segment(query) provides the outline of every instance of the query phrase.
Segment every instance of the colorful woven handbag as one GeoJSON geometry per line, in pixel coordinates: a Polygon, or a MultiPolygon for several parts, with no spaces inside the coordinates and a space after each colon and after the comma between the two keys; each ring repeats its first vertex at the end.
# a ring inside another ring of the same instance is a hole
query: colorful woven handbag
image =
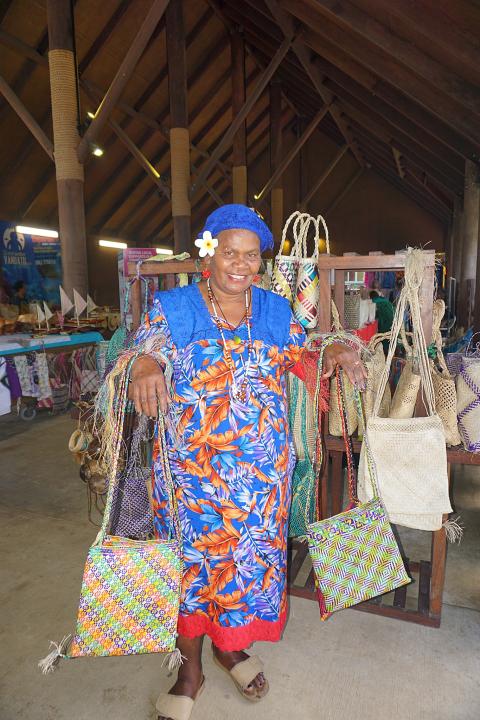
{"type": "Polygon", "coordinates": [[[284,226],[279,251],[275,259],[272,274],[270,287],[271,291],[288,299],[292,304],[296,285],[297,263],[296,259],[293,253],[287,256],[283,254],[284,249],[287,238],[287,233],[292,220],[295,221],[293,229],[294,234],[293,241],[293,251],[296,247],[296,238],[295,234],[296,228],[296,222],[301,214],[299,211],[295,211],[287,220],[284,226]]]}
{"type": "MultiPolygon", "coordinates": [[[[322,620],[326,620],[332,613],[388,592],[409,583],[410,579],[406,572],[400,552],[378,492],[373,467],[371,476],[374,495],[373,500],[362,504],[357,499],[352,444],[347,431],[341,374],[337,372],[337,387],[342,413],[348,472],[348,485],[351,507],[338,515],[309,525],[307,538],[315,576],[322,620]]],[[[356,390],[357,402],[360,405],[360,397],[356,390]]]]}
{"type": "Polygon", "coordinates": [[[183,564],[182,560],[181,533],[173,482],[168,461],[168,453],[163,415],[159,414],[158,427],[158,445],[170,508],[170,527],[167,539],[136,540],[108,534],[119,475],[118,462],[123,436],[123,426],[126,406],[129,371],[135,359],[135,353],[129,353],[134,358],[129,360],[126,372],[122,375],[113,411],[115,426],[114,436],[115,442],[108,494],[101,530],[89,551],[83,577],[76,631],[68,651],[69,635],[39,664],[44,673],[50,672],[61,657],[102,656],[165,652],[179,654],[175,650],[183,564]]]}

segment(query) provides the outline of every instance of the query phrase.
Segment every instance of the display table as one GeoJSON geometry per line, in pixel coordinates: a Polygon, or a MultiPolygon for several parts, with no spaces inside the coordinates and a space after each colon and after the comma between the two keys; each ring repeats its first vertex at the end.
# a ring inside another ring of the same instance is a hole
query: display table
{"type": "Polygon", "coordinates": [[[39,337],[38,342],[33,342],[37,339],[27,335],[22,336],[16,335],[11,337],[16,339],[11,343],[5,342],[5,338],[9,336],[0,336],[0,356],[7,356],[25,354],[31,352],[49,352],[54,349],[60,349],[64,351],[71,349],[77,349],[82,346],[95,344],[103,340],[102,336],[99,332],[91,331],[90,332],[80,333],[72,335],[60,335],[51,337],[55,337],[55,342],[44,342],[39,337]],[[29,339],[34,344],[24,345],[23,343],[29,339]],[[7,348],[10,343],[12,348],[7,348]]]}

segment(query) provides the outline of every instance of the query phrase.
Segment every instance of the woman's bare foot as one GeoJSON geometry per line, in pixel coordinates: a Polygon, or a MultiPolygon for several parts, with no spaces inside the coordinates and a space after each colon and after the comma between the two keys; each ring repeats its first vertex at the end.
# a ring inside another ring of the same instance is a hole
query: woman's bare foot
{"type": "MultiPolygon", "coordinates": [[[[249,655],[243,651],[224,652],[220,650],[214,645],[212,644],[213,651],[218,661],[229,671],[237,664],[248,659],[249,655]]],[[[259,673],[245,690],[245,694],[254,696],[259,692],[263,691],[266,681],[263,673],[259,673]]]]}

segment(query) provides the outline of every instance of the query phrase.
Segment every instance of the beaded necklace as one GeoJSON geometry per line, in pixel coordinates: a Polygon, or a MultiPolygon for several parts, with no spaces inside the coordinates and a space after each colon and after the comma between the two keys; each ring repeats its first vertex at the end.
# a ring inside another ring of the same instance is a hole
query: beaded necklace
{"type": "MultiPolygon", "coordinates": [[[[251,336],[251,320],[249,296],[248,290],[245,291],[245,320],[247,328],[248,340],[248,357],[245,369],[244,377],[239,388],[235,379],[235,365],[224,334],[221,321],[215,303],[215,296],[211,288],[210,279],[207,279],[207,290],[209,299],[214,313],[211,317],[221,336],[223,343],[223,349],[225,362],[232,376],[232,386],[231,390],[233,398],[238,401],[242,402],[246,402],[246,389],[248,381],[248,377],[253,357],[253,344],[251,336]]],[[[241,339],[238,335],[234,335],[233,342],[237,345],[241,343],[241,339]]]]}

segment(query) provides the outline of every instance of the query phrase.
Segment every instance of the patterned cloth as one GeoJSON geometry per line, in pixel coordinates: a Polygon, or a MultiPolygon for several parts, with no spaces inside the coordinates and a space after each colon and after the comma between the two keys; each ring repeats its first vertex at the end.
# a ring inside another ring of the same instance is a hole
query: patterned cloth
{"type": "MultiPolygon", "coordinates": [[[[176,486],[183,537],[185,562],[178,632],[187,638],[206,634],[224,651],[240,650],[259,640],[278,641],[286,620],[286,550],[288,517],[291,497],[291,478],[295,462],[294,449],[288,425],[285,372],[299,360],[305,338],[303,329],[294,321],[288,301],[268,291],[252,286],[252,336],[254,351],[245,404],[233,399],[230,393],[231,379],[224,357],[221,338],[197,284],[157,294],[153,307],[137,333],[136,342],[143,343],[161,332],[166,340],[165,350],[173,364],[173,413],[177,430],[168,434],[171,466],[176,486]]],[[[248,357],[246,325],[232,331],[226,324],[224,332],[241,383],[248,357]],[[233,337],[238,336],[242,342],[235,343],[233,337]]],[[[166,532],[165,514],[166,500],[163,490],[160,464],[154,456],[154,490],[155,529],[159,536],[166,532]]]]}

